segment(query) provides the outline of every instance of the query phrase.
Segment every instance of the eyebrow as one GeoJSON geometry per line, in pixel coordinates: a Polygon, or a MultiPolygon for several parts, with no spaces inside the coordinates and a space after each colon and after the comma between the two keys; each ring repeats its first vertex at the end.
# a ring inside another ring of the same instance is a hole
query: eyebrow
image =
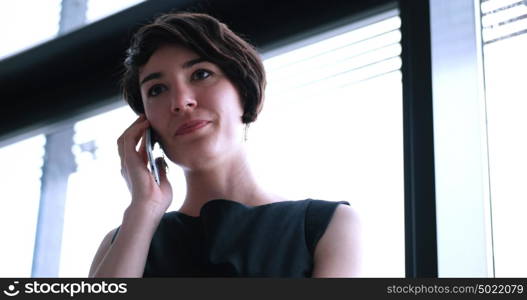
{"type": "MultiPolygon", "coordinates": [[[[187,69],[191,67],[196,64],[207,61],[210,61],[206,59],[201,57],[198,57],[198,58],[190,60],[182,64],[182,68],[185,69],[187,69]]],[[[144,84],[146,82],[150,80],[161,78],[163,75],[163,73],[159,72],[154,72],[145,77],[140,83],[140,86],[144,84]]]]}

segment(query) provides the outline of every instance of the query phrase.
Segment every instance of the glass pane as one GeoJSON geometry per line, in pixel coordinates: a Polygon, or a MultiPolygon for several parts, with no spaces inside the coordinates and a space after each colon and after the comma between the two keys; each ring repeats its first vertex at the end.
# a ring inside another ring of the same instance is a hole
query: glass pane
{"type": "MultiPolygon", "coordinates": [[[[87,277],[92,260],[102,239],[108,232],[121,224],[124,211],[130,202],[130,195],[126,184],[120,173],[121,168],[117,148],[117,139],[123,132],[137,117],[128,106],[124,106],[79,122],[75,126],[75,146],[73,151],[76,157],[77,172],[70,176],[68,186],[68,194],[66,204],[59,277],[87,277]]],[[[167,159],[170,169],[168,175],[173,187],[184,187],[179,189],[174,188],[174,199],[168,210],[178,210],[186,191],[182,173],[167,159]]]]}
{"type": "Polygon", "coordinates": [[[46,0],[42,1],[36,0],[4,0],[0,2],[0,37],[3,41],[0,45],[0,60],[18,53],[51,39],[57,35],[59,27],[60,9],[61,0],[46,0]]]}
{"type": "MultiPolygon", "coordinates": [[[[249,129],[247,145],[249,158],[260,183],[270,191],[292,200],[315,198],[334,201],[347,200],[363,214],[365,218],[368,277],[404,277],[404,199],[402,101],[399,18],[392,12],[389,17],[328,36],[269,58],[264,61],[268,77],[268,86],[264,108],[258,119],[249,129]]],[[[104,235],[119,225],[130,198],[126,185],[121,176],[116,140],[136,117],[128,106],[76,123],[76,152],[78,170],[70,179],[65,221],[60,276],[86,276],[92,259],[104,235]]],[[[186,193],[182,169],[168,162],[170,167],[169,178],[174,189],[174,197],[170,210],[178,210],[186,193]]]]}
{"type": "Polygon", "coordinates": [[[483,28],[491,38],[484,40],[484,59],[487,113],[490,181],[491,188],[495,273],[496,277],[527,277],[527,261],[524,257],[527,250],[527,241],[524,237],[527,223],[524,213],[527,209],[527,193],[525,189],[527,162],[527,142],[524,137],[527,130],[527,109],[525,81],[527,77],[527,60],[525,60],[525,51],[527,47],[527,23],[511,20],[527,18],[527,7],[525,2],[517,1],[488,1],[482,3],[482,18],[490,21],[483,28]],[[491,21],[499,18],[499,23],[491,21]],[[491,12],[485,14],[486,9],[491,12]]]}
{"type": "Polygon", "coordinates": [[[92,23],[101,19],[109,16],[125,9],[138,4],[146,0],[114,0],[110,1],[104,0],[88,0],[88,6],[86,18],[88,23],[92,23]]]}
{"type": "Polygon", "coordinates": [[[0,238],[3,242],[0,248],[0,277],[31,277],[33,254],[38,216],[43,159],[45,138],[42,134],[37,136],[5,147],[0,149],[0,193],[0,238]]]}
{"type": "Polygon", "coordinates": [[[78,122],[75,126],[75,146],[73,150],[76,158],[77,172],[70,176],[68,186],[68,193],[65,208],[64,232],[62,242],[62,251],[60,263],[59,277],[87,277],[91,261],[101,240],[109,230],[118,226],[128,198],[126,185],[120,177],[120,165],[117,154],[116,141],[120,130],[125,130],[127,122],[132,122],[134,116],[131,110],[118,109],[78,122]]]}
{"type": "MultiPolygon", "coordinates": [[[[0,47],[0,60],[19,53],[56,37],[59,30],[61,7],[62,0],[4,0],[0,2],[0,36],[2,40],[0,47]]],[[[138,4],[146,0],[87,0],[86,24],[94,22],[130,7],[138,4]]]]}
{"type": "Polygon", "coordinates": [[[258,120],[249,130],[249,146],[251,158],[263,185],[277,193],[291,199],[311,198],[336,201],[345,200],[358,209],[365,221],[366,277],[405,277],[404,250],[404,195],[402,87],[400,67],[400,18],[395,16],[270,58],[265,61],[268,78],[268,87],[264,108],[258,120]]]}

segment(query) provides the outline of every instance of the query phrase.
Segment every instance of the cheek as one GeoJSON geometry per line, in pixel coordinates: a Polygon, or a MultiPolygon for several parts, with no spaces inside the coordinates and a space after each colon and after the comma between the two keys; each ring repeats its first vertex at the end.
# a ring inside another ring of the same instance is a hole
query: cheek
{"type": "Polygon", "coordinates": [[[151,127],[153,127],[155,131],[162,135],[164,134],[165,129],[167,126],[166,122],[168,120],[166,115],[168,110],[162,105],[155,105],[146,103],[145,108],[145,114],[150,123],[151,127]]]}
{"type": "Polygon", "coordinates": [[[221,95],[220,101],[223,105],[224,110],[230,117],[235,118],[241,122],[240,116],[241,117],[243,113],[242,101],[236,88],[229,84],[227,88],[223,89],[219,95],[221,95]]]}
{"type": "Polygon", "coordinates": [[[157,98],[156,101],[144,101],[143,103],[146,116],[149,120],[154,120],[159,118],[161,113],[166,109],[163,104],[163,101],[157,101],[157,98]]]}

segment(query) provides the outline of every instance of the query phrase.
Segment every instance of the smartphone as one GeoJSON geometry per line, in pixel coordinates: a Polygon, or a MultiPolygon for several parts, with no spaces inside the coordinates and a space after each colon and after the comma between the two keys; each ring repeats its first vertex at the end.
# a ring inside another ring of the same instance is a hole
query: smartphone
{"type": "Polygon", "coordinates": [[[160,180],[159,171],[157,166],[155,162],[155,158],[153,153],[155,142],[154,135],[152,129],[149,127],[146,131],[146,150],[150,167],[150,170],[154,178],[154,179],[158,185],[160,184],[160,180]]]}

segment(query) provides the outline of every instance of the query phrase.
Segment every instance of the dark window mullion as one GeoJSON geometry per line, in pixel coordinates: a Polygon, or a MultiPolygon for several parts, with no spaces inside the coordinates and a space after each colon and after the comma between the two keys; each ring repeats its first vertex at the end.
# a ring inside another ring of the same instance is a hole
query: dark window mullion
{"type": "Polygon", "coordinates": [[[406,278],[438,277],[436,220],[435,199],[435,178],[433,132],[433,117],[430,32],[429,1],[399,1],[400,9],[402,41],[402,61],[404,125],[404,158],[405,180],[405,228],[406,250],[406,278]]]}

